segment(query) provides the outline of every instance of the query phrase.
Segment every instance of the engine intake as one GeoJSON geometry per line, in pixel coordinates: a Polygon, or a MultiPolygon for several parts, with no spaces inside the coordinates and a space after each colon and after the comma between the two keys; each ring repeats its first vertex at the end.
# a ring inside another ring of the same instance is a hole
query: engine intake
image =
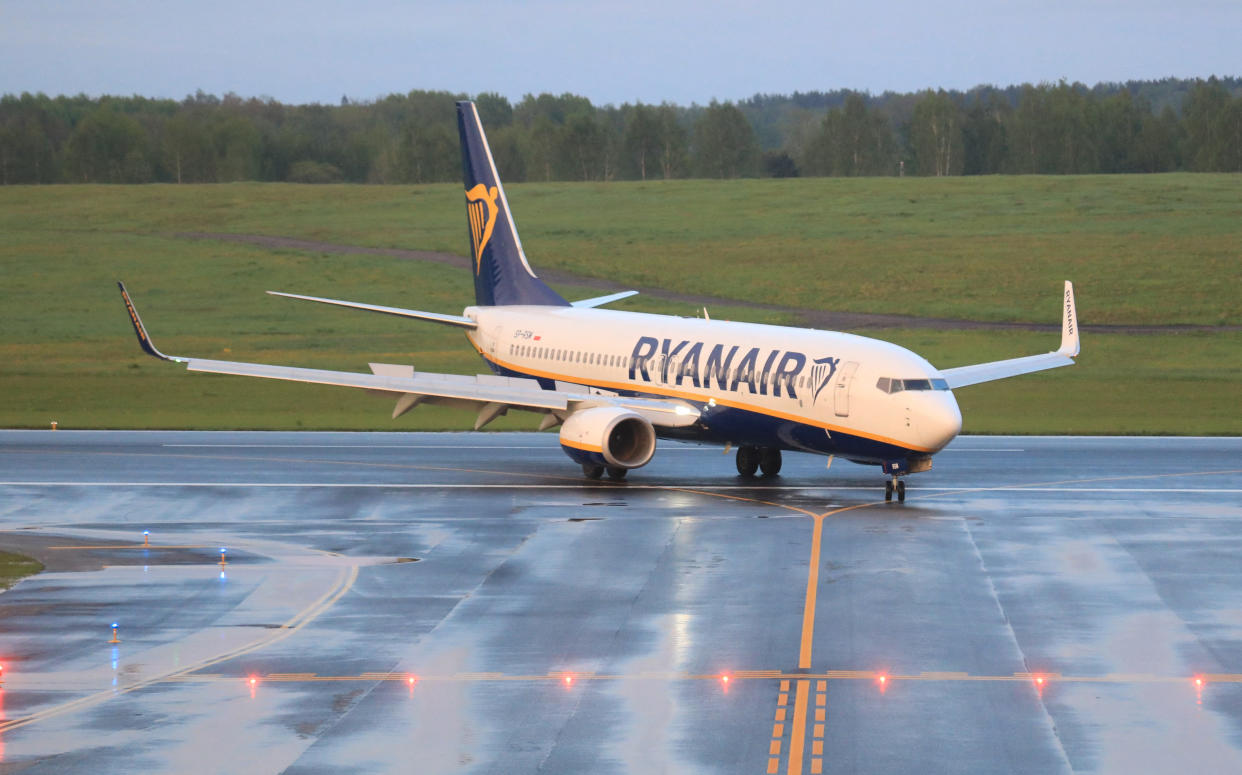
{"type": "Polygon", "coordinates": [[[629,469],[638,468],[649,462],[655,452],[656,436],[652,424],[642,416],[628,410],[610,407],[598,407],[575,412],[565,420],[560,433],[560,441],[566,454],[579,463],[587,463],[629,469]]]}

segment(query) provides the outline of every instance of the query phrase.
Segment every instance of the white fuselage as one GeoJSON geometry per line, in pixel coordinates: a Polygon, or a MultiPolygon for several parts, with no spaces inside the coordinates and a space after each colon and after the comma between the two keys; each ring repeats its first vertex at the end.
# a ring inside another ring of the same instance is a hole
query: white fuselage
{"type": "Polygon", "coordinates": [[[463,314],[479,324],[468,336],[481,355],[500,373],[578,384],[626,394],[680,398],[703,406],[704,420],[697,432],[666,434],[677,437],[719,442],[756,443],[746,438],[750,432],[777,433],[784,448],[839,454],[870,462],[901,454],[928,455],[944,447],[961,429],[961,417],[956,401],[933,366],[916,354],[888,342],[837,332],[586,308],[499,306],[467,308],[463,314]],[[896,392],[880,387],[895,380],[915,387],[896,392]],[[835,443],[818,444],[818,433],[835,443]],[[762,417],[776,424],[763,426],[762,417]]]}

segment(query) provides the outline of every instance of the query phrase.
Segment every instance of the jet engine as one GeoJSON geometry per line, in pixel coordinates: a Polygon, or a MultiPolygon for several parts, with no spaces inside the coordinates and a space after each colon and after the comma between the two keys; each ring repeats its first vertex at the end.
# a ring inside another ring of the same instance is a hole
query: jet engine
{"type": "Polygon", "coordinates": [[[652,424],[639,414],[624,409],[604,406],[586,409],[571,414],[565,421],[560,432],[560,442],[565,453],[577,462],[587,465],[605,466],[622,469],[638,468],[649,462],[655,452],[656,436],[652,424]]]}

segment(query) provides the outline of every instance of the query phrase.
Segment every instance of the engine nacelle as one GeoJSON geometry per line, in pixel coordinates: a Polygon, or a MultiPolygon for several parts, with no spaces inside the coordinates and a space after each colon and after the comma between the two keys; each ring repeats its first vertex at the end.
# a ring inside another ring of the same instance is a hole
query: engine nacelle
{"type": "Polygon", "coordinates": [[[580,463],[629,469],[641,467],[650,461],[655,451],[656,437],[652,424],[639,414],[623,409],[611,407],[597,407],[574,412],[565,421],[560,432],[560,444],[570,458],[580,463]]]}

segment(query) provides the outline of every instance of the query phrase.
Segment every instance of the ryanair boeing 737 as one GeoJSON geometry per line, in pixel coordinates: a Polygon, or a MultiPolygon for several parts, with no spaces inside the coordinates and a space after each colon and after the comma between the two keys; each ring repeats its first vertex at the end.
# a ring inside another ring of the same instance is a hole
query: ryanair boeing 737
{"type": "Polygon", "coordinates": [[[961,417],[952,389],[1072,364],[1079,347],[1072,285],[1065,282],[1061,346],[1047,354],[940,370],[915,353],[887,342],[845,333],[713,320],[605,310],[599,307],[637,293],[630,291],[570,303],[539,279],[526,259],[475,105],[459,101],[457,109],[476,298],[459,316],[277,292],[271,294],[391,315],[459,328],[495,374],[471,376],[419,373],[412,366],[372,363],[368,374],[167,356],[154,347],[123,284],[119,284],[142,349],[156,358],[186,364],[189,370],[360,388],[395,397],[394,419],[422,403],[467,407],[477,411],[476,430],[512,409],[542,414],[540,430],[559,426],[562,449],[591,478],[621,478],[652,460],[657,437],[735,446],[737,472],[744,477],[778,474],[783,450],[833,456],[880,467],[886,479],[886,500],[905,500],[904,475],[930,469],[932,456],[960,433],[961,417]]]}

